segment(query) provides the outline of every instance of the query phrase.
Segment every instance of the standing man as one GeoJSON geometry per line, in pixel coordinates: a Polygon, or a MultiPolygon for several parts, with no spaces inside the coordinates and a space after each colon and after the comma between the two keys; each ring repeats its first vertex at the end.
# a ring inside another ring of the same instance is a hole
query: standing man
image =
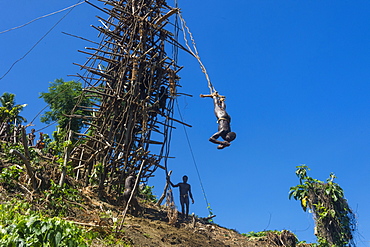
{"type": "Polygon", "coordinates": [[[189,195],[192,201],[192,204],[194,204],[194,200],[191,192],[191,188],[190,184],[187,183],[188,179],[188,178],[185,174],[183,177],[183,182],[181,182],[175,185],[171,182],[169,177],[167,177],[167,179],[173,188],[174,187],[179,187],[180,195],[180,201],[182,212],[182,217],[184,220],[184,216],[186,220],[188,218],[189,210],[189,195]]]}
{"type": "Polygon", "coordinates": [[[36,146],[34,146],[38,149],[43,150],[41,149],[45,148],[45,144],[43,134],[43,132],[38,133],[40,134],[39,140],[36,142],[36,146]]]}
{"type": "Polygon", "coordinates": [[[34,133],[35,133],[35,129],[33,128],[32,128],[30,133],[28,135],[28,145],[32,147],[34,144],[34,140],[36,136],[34,133]]]}
{"type": "Polygon", "coordinates": [[[230,142],[234,140],[236,138],[236,134],[235,132],[231,132],[230,121],[231,123],[231,118],[226,111],[225,96],[221,96],[216,92],[209,95],[202,95],[201,93],[200,97],[204,98],[205,97],[212,97],[214,102],[214,112],[216,116],[218,125],[218,132],[217,132],[210,137],[209,141],[213,143],[218,144],[217,149],[222,149],[226,147],[230,146],[230,142]],[[220,136],[224,141],[217,140],[220,136]]]}

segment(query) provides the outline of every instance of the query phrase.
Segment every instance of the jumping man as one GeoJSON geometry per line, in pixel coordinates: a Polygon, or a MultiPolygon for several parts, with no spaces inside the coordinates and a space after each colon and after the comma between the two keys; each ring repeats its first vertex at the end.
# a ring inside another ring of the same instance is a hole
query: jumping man
{"type": "Polygon", "coordinates": [[[220,95],[216,92],[210,95],[202,95],[201,93],[200,97],[212,97],[214,102],[214,112],[216,116],[218,125],[218,132],[217,132],[210,137],[209,141],[216,144],[220,144],[216,147],[219,149],[222,149],[226,147],[230,146],[230,142],[234,140],[236,138],[236,134],[235,132],[231,132],[230,124],[231,120],[231,118],[226,111],[225,97],[220,95]],[[220,136],[224,141],[217,140],[220,136]]]}

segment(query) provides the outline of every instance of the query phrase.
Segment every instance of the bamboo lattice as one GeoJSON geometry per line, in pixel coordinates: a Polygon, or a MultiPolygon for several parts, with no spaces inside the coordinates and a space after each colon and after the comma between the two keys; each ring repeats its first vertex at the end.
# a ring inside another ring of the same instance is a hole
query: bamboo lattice
{"type": "Polygon", "coordinates": [[[71,153],[75,169],[80,179],[84,179],[86,186],[94,172],[99,171],[99,189],[110,191],[115,184],[120,191],[124,179],[129,171],[138,171],[144,160],[143,170],[139,175],[141,180],[145,180],[151,177],[157,168],[165,168],[160,163],[167,153],[169,139],[168,134],[173,127],[173,121],[181,122],[173,118],[173,103],[179,84],[179,78],[178,73],[182,67],[178,66],[175,60],[167,54],[168,48],[175,47],[184,49],[177,41],[176,37],[166,28],[171,27],[170,18],[180,10],[171,7],[163,0],[132,0],[120,1],[108,0],[102,1],[107,8],[96,7],[109,18],[98,17],[103,26],[92,26],[100,33],[101,41],[98,47],[91,47],[79,52],[89,55],[87,62],[80,66],[86,73],[77,75],[85,82],[83,97],[89,97],[98,98],[97,103],[92,107],[77,106],[76,109],[83,109],[92,113],[88,116],[72,114],[71,118],[82,118],[89,129],[84,133],[75,133],[79,140],[71,153]]]}

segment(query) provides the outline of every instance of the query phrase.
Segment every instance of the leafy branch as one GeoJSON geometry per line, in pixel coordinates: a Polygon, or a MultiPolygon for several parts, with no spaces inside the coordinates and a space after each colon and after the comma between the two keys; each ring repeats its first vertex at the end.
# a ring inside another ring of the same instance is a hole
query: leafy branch
{"type": "Polygon", "coordinates": [[[313,214],[316,222],[315,233],[317,235],[319,246],[326,246],[337,247],[348,246],[352,241],[352,233],[355,229],[355,217],[344,196],[343,189],[338,184],[333,181],[336,177],[332,172],[326,182],[311,178],[307,175],[307,171],[310,170],[306,165],[297,166],[296,174],[300,183],[296,186],[290,188],[289,195],[289,199],[293,198],[301,202],[301,207],[305,212],[308,208],[313,214]]]}

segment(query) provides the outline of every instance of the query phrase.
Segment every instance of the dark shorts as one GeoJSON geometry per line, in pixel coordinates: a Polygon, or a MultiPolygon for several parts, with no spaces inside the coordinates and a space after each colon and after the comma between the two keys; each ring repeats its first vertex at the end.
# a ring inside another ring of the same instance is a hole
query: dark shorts
{"type": "Polygon", "coordinates": [[[181,195],[180,198],[180,203],[183,204],[189,204],[189,196],[187,195],[181,195]]]}

